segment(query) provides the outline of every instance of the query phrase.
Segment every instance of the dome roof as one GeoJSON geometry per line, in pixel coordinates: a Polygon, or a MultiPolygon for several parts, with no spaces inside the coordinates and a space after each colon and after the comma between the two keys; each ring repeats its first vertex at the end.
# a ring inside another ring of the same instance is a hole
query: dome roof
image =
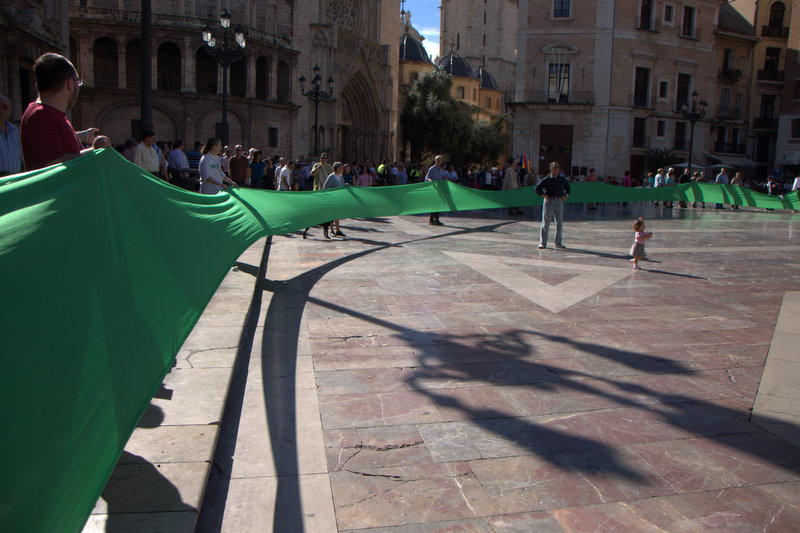
{"type": "Polygon", "coordinates": [[[481,89],[488,89],[499,90],[498,86],[494,78],[482,65],[477,71],[477,75],[481,80],[481,89]]]}
{"type": "Polygon", "coordinates": [[[399,57],[401,61],[405,60],[410,61],[424,62],[432,65],[432,62],[421,43],[408,33],[405,33],[401,38],[399,52],[399,57]]]}
{"type": "Polygon", "coordinates": [[[436,63],[437,68],[444,71],[451,76],[456,77],[469,77],[476,78],[478,77],[466,61],[462,58],[453,52],[448,53],[450,54],[441,57],[436,63]]]}

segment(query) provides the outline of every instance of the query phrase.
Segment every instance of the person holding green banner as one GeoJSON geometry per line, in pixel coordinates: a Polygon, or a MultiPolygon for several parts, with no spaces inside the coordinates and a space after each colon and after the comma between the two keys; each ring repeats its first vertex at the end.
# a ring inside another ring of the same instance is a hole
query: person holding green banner
{"type": "MultiPolygon", "coordinates": [[[[449,176],[447,171],[442,167],[443,155],[437,155],[434,160],[434,164],[429,169],[425,177],[426,182],[443,180],[448,182],[449,176]]],[[[429,225],[435,225],[439,226],[444,225],[439,221],[440,212],[431,212],[429,216],[429,225]]]]}

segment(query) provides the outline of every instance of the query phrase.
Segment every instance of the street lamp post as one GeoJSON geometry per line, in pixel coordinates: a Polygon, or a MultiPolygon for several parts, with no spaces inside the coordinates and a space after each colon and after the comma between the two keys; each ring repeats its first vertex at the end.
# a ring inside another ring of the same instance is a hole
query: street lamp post
{"type": "Polygon", "coordinates": [[[698,101],[698,95],[697,91],[693,91],[691,95],[691,110],[687,104],[683,104],[682,109],[684,117],[689,121],[691,126],[690,135],[689,155],[687,171],[691,176],[692,166],[692,162],[694,135],[695,123],[704,118],[706,114],[708,104],[703,100],[698,101]]]}
{"type": "Polygon", "coordinates": [[[234,30],[235,46],[228,44],[228,33],[231,21],[231,16],[226,9],[220,16],[220,25],[222,29],[222,42],[220,47],[216,46],[217,42],[210,27],[205,25],[202,30],[202,39],[207,44],[207,53],[223,67],[222,106],[222,132],[221,139],[223,147],[227,145],[228,141],[227,104],[228,69],[230,65],[244,58],[242,50],[246,46],[244,29],[238,24],[234,30]]]}
{"type": "Polygon", "coordinates": [[[328,91],[321,90],[321,77],[319,73],[320,69],[318,65],[313,68],[314,76],[311,81],[312,87],[309,91],[305,91],[305,85],[306,79],[304,75],[299,78],[301,93],[314,103],[315,107],[314,124],[314,157],[316,157],[318,152],[318,108],[320,102],[328,102],[333,100],[333,89],[334,79],[330,76],[327,81],[328,85],[328,91]]]}

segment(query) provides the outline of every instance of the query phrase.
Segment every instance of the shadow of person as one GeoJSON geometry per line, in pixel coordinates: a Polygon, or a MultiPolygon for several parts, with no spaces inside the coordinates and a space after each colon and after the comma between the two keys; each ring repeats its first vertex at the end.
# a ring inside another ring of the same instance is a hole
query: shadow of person
{"type": "Polygon", "coordinates": [[[124,450],[100,497],[107,503],[108,517],[105,528],[106,533],[118,533],[136,531],[183,531],[190,533],[196,518],[197,510],[183,502],[179,490],[160,472],[158,467],[139,456],[124,450]]]}
{"type": "MultiPolygon", "coordinates": [[[[176,486],[169,481],[156,466],[145,459],[124,449],[101,495],[107,506],[107,519],[104,530],[108,533],[119,533],[135,531],[182,531],[191,532],[197,513],[195,508],[184,503],[176,486]]],[[[154,428],[160,426],[164,419],[164,414],[161,408],[151,403],[141,418],[137,426],[143,428],[154,428]]],[[[172,391],[162,385],[155,397],[171,397],[172,391]]]]}

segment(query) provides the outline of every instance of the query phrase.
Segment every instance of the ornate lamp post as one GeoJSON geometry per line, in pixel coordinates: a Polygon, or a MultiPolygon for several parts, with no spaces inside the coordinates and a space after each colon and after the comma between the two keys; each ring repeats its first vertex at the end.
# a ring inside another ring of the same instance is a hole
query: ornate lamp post
{"type": "Polygon", "coordinates": [[[316,64],[314,68],[314,76],[311,81],[312,87],[309,91],[305,91],[305,85],[306,79],[304,75],[299,78],[301,93],[315,103],[314,128],[314,156],[318,155],[318,108],[320,102],[328,102],[333,100],[333,89],[334,79],[330,76],[327,81],[328,85],[328,91],[321,90],[321,77],[319,73],[320,69],[316,64]]]}
{"type": "Polygon", "coordinates": [[[691,97],[691,110],[687,104],[683,104],[682,109],[684,117],[689,121],[691,125],[689,150],[688,169],[689,174],[691,174],[692,168],[692,159],[695,123],[704,118],[706,114],[708,104],[703,100],[698,101],[698,95],[697,91],[693,91],[691,97]]]}
{"type": "Polygon", "coordinates": [[[223,67],[222,110],[222,132],[221,139],[223,147],[228,144],[227,101],[228,69],[230,65],[244,58],[243,50],[246,46],[244,29],[238,24],[234,30],[235,46],[228,44],[228,36],[231,20],[231,14],[226,10],[220,16],[220,25],[222,29],[222,41],[221,46],[217,46],[217,42],[210,27],[205,25],[202,30],[202,38],[207,46],[207,53],[223,67]]]}

